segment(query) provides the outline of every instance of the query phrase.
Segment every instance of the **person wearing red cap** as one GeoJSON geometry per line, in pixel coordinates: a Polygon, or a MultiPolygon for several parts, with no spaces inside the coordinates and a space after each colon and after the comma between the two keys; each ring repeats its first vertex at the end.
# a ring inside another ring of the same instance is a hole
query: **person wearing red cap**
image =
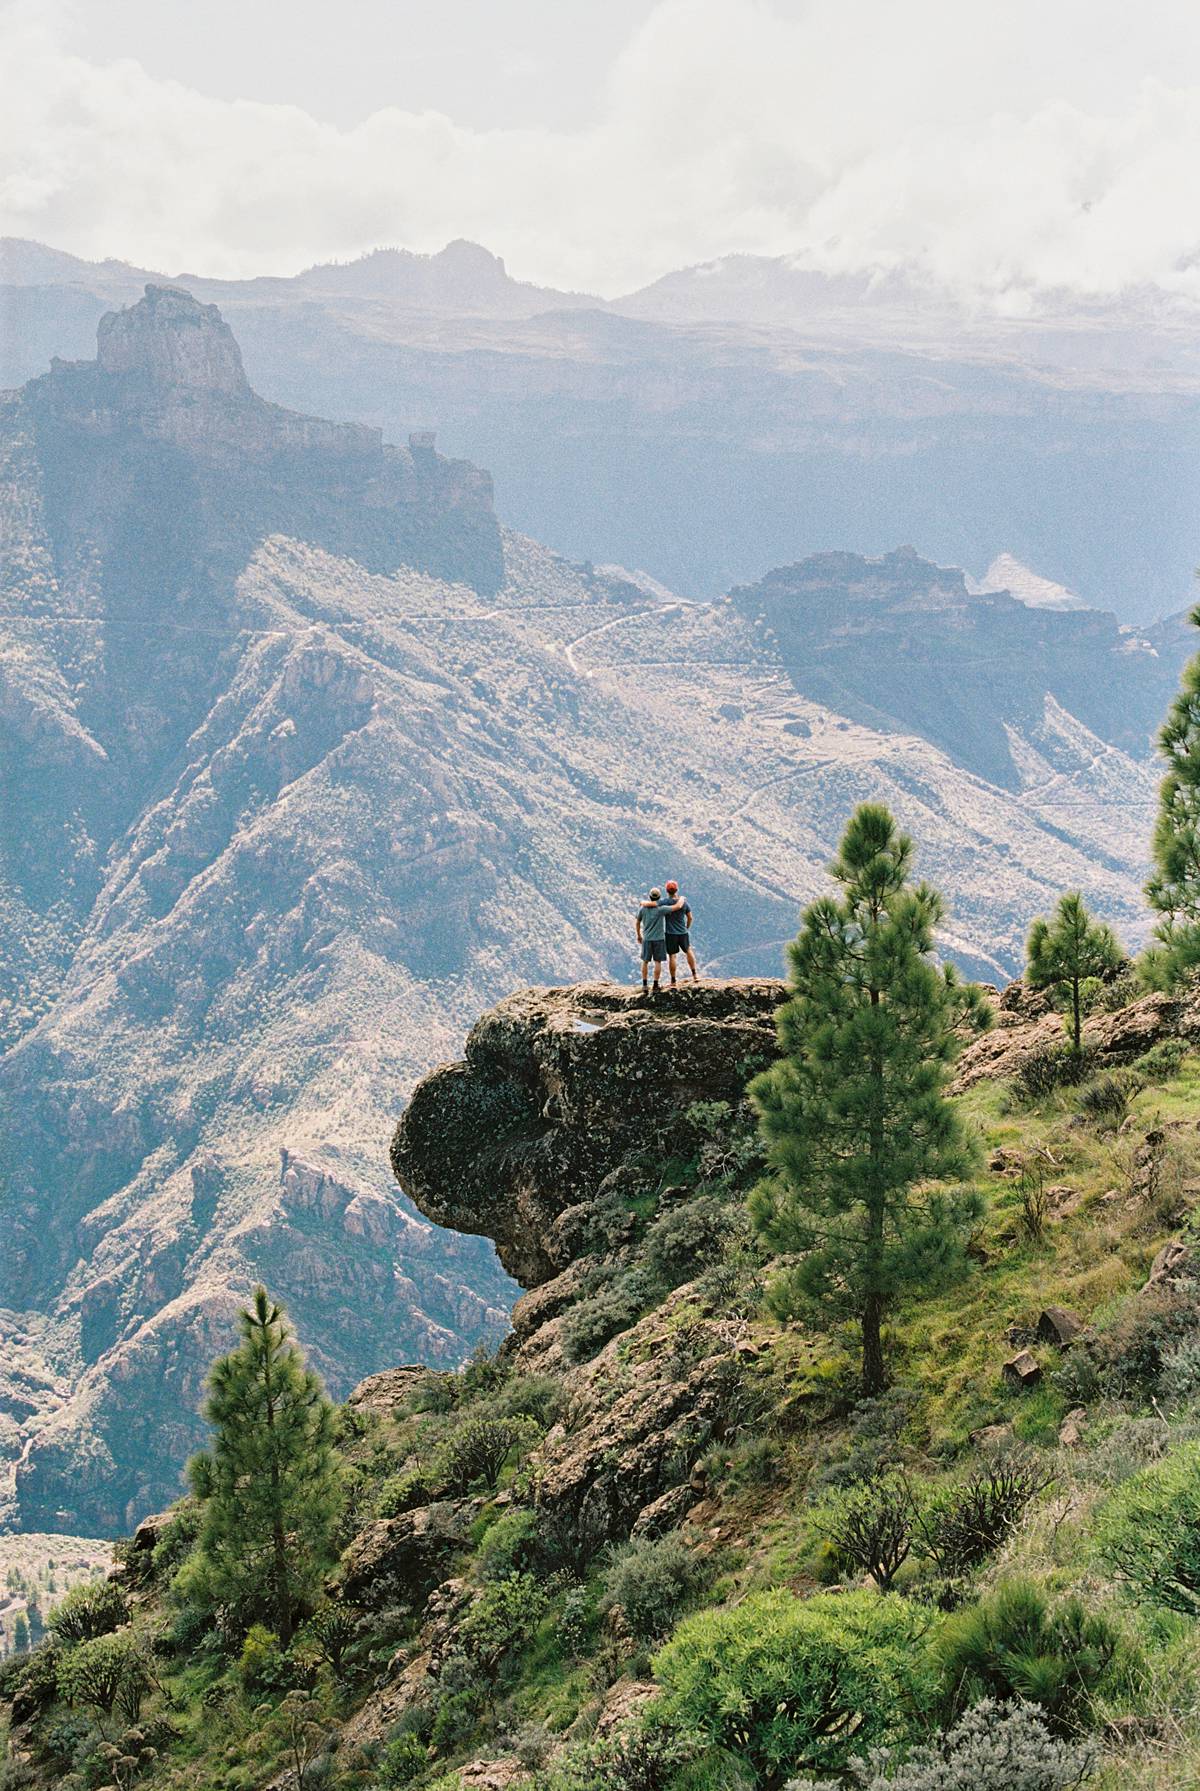
{"type": "Polygon", "coordinates": [[[680,895],[678,881],[670,880],[665,884],[666,898],[670,906],[666,915],[666,945],[670,983],[676,985],[677,956],[681,953],[685,955],[693,982],[699,981],[695,955],[690,940],[690,931],[694,917],[685,899],[680,895]]]}

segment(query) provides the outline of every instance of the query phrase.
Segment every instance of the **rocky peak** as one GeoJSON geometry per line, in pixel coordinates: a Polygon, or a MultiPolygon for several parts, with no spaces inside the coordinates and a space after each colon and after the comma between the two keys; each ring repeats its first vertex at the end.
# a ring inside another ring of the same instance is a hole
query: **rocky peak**
{"type": "Polygon", "coordinates": [[[775,1046],[774,1013],[787,991],[780,981],[746,979],[687,984],[647,1002],[638,990],[609,983],[525,990],[508,997],[478,1021],[468,1037],[464,1061],[441,1067],[418,1084],[393,1139],[392,1163],[398,1182],[421,1211],[438,1223],[494,1239],[502,1263],[525,1287],[535,1287],[565,1270],[575,1254],[573,1216],[581,1214],[631,1150],[657,1151],[665,1162],[680,1115],[694,1101],[739,1099],[748,1076],[771,1059],[775,1046]]]}
{"type": "Polygon", "coordinates": [[[133,305],[102,317],[98,327],[98,366],[101,373],[147,379],[156,387],[181,388],[233,397],[251,396],[236,338],[216,306],[200,304],[190,293],[177,288],[147,284],[143,298],[133,305]]]}

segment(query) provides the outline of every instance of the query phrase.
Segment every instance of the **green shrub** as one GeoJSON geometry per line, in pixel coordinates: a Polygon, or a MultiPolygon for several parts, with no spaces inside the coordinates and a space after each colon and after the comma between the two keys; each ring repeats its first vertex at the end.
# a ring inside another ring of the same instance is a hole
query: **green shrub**
{"type": "Polygon", "coordinates": [[[1083,1726],[1090,1698],[1110,1684],[1119,1644],[1117,1632],[1105,1616],[1088,1612],[1078,1598],[1069,1598],[1052,1608],[1040,1588],[1026,1580],[1009,1580],[975,1604],[948,1617],[931,1645],[946,1710],[959,1711],[985,1697],[1039,1704],[1055,1731],[1071,1734],[1083,1726]]]}
{"type": "Polygon", "coordinates": [[[513,1574],[504,1580],[488,1585],[476,1599],[458,1626],[458,1641],[468,1657],[489,1681],[494,1681],[505,1667],[528,1645],[548,1607],[549,1599],[545,1589],[531,1574],[513,1574]]]}
{"type": "Polygon", "coordinates": [[[1147,1289],[1126,1302],[1118,1317],[1103,1329],[1086,1333],[1074,1343],[1053,1375],[1053,1384],[1071,1404],[1089,1405],[1101,1398],[1149,1403],[1150,1396],[1157,1391],[1165,1363],[1182,1341],[1200,1332],[1200,1305],[1182,1289],[1164,1287],[1147,1289]]]}
{"type": "Polygon", "coordinates": [[[388,1477],[380,1485],[372,1506],[374,1515],[380,1517],[395,1517],[438,1498],[441,1488],[428,1466],[417,1466],[388,1477]]]}
{"type": "Polygon", "coordinates": [[[869,1575],[883,1592],[889,1590],[898,1571],[911,1553],[917,1512],[913,1493],[903,1476],[892,1473],[861,1483],[830,1499],[817,1515],[817,1523],[841,1562],[869,1575]]]}
{"type": "Polygon", "coordinates": [[[576,1746],[547,1773],[539,1774],[535,1781],[536,1791],[668,1791],[678,1783],[678,1773],[696,1758],[704,1745],[697,1737],[662,1725],[630,1725],[605,1738],[592,1739],[576,1746]]]}
{"type": "Polygon", "coordinates": [[[614,1285],[574,1305],[564,1317],[561,1332],[563,1349],[568,1361],[577,1364],[590,1360],[614,1337],[634,1324],[640,1315],[641,1304],[627,1289],[614,1285]]]}
{"type": "Polygon", "coordinates": [[[1148,1082],[1166,1080],[1178,1074],[1189,1051],[1189,1046],[1184,1040],[1177,1038],[1166,1038],[1151,1047],[1136,1060],[1134,1066],[1148,1082]]]}
{"type": "Polygon", "coordinates": [[[429,1762],[428,1749],[415,1734],[405,1733],[387,1743],[375,1766],[375,1785],[382,1791],[397,1791],[412,1784],[427,1768],[429,1762]]]}
{"type": "Polygon", "coordinates": [[[146,1656],[138,1639],[128,1630],[96,1637],[61,1652],[57,1668],[58,1690],[63,1699],[71,1705],[96,1710],[107,1716],[117,1712],[131,1723],[136,1721],[150,1678],[146,1656]]]}
{"type": "Polygon", "coordinates": [[[694,1279],[700,1270],[719,1257],[734,1225],[730,1210],[713,1196],[701,1196],[666,1208],[651,1224],[644,1239],[643,1256],[648,1271],[667,1288],[694,1279]]]}
{"type": "Polygon", "coordinates": [[[71,1589],[50,1615],[49,1627],[63,1645],[72,1645],[113,1632],[129,1620],[129,1604],[123,1592],[117,1584],[106,1580],[76,1586],[71,1589]]]}
{"type": "Polygon", "coordinates": [[[545,1553],[541,1538],[538,1517],[532,1510],[517,1508],[505,1512],[489,1528],[480,1543],[477,1557],[481,1577],[487,1581],[500,1581],[522,1572],[542,1573],[546,1571],[545,1553]]]}
{"type": "Polygon", "coordinates": [[[620,1606],[629,1634],[638,1642],[649,1643],[665,1636],[707,1578],[703,1565],[677,1534],[669,1534],[657,1540],[636,1539],[615,1550],[605,1574],[602,1613],[620,1606]]]}
{"type": "Polygon", "coordinates": [[[784,1791],[1078,1791],[1091,1776],[1099,1760],[1099,1749],[1089,1741],[1069,1741],[1052,1734],[1038,1708],[1028,1704],[1000,1705],[985,1699],[960,1718],[953,1728],[901,1758],[890,1749],[874,1750],[868,1760],[855,1760],[847,1779],[839,1782],[792,1780],[784,1791]]]}
{"type": "Polygon", "coordinates": [[[1059,1088],[1077,1086],[1091,1075],[1093,1066],[1091,1057],[1086,1050],[1077,1053],[1068,1045],[1042,1047],[1030,1052],[1020,1065],[1012,1079],[1013,1094],[1018,1101],[1031,1104],[1044,1100],[1059,1088]]]}
{"type": "Polygon", "coordinates": [[[1004,1542],[1020,1519],[1027,1505],[1050,1484],[1050,1477],[1031,1457],[1013,1453],[976,1468],[965,1481],[935,1493],[915,1517],[919,1548],[945,1576],[952,1577],[971,1572],[1004,1542]]]}
{"type": "Polygon", "coordinates": [[[735,1607],[706,1611],[685,1619],[652,1663],[665,1694],[664,1715],[715,1745],[732,1750],[769,1783],[794,1766],[840,1773],[852,1752],[872,1744],[904,1739],[918,1722],[931,1688],[923,1662],[924,1619],[918,1609],[894,1594],[856,1592],[800,1598],[778,1589],[750,1595],[735,1607]]]}
{"type": "Polygon", "coordinates": [[[294,1677],[290,1664],[277,1636],[261,1624],[254,1624],[244,1638],[238,1661],[238,1673],[243,1685],[252,1690],[280,1689],[292,1685],[294,1677]]]}
{"type": "Polygon", "coordinates": [[[1144,1085],[1141,1076],[1133,1070],[1123,1069],[1095,1077],[1081,1088],[1078,1098],[1078,1112],[1083,1119],[1103,1130],[1115,1130],[1127,1116],[1132,1099],[1144,1085]]]}
{"type": "Polygon", "coordinates": [[[1097,1520],[1096,1545],[1102,1558],[1142,1601],[1193,1616],[1200,1615],[1200,1442],[1192,1442],[1175,1449],[1163,1459],[1127,1480],[1104,1504],[1097,1520]]]}
{"type": "Polygon", "coordinates": [[[462,1495],[480,1484],[489,1491],[495,1490],[505,1466],[518,1461],[541,1439],[541,1428],[533,1418],[518,1416],[509,1418],[469,1417],[455,1427],[438,1448],[430,1479],[442,1492],[462,1495]]]}

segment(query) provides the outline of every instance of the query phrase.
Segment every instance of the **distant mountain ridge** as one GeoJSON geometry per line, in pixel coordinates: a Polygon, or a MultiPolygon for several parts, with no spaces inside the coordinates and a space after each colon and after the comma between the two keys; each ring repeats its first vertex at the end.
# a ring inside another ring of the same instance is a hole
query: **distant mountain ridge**
{"type": "Polygon", "coordinates": [[[702,962],[716,974],[773,974],[855,800],[887,800],[921,842],[921,867],[952,899],[943,945],[973,972],[999,978],[1015,965],[1029,917],[1074,884],[1135,941],[1156,778],[1149,733],[1193,641],[1178,620],[1130,639],[1102,612],[1056,613],[968,593],[961,574],[909,552],[797,561],[715,603],[687,600],[637,571],[567,560],[497,522],[486,473],[440,456],[424,435],[393,449],[372,429],[287,411],[254,395],[229,326],[211,305],[154,284],[133,306],[102,321],[97,359],[58,365],[0,402],[0,751],[12,776],[0,852],[2,1166],[0,1170],[0,1446],[7,1514],[29,1527],[111,1532],[170,1496],[198,1432],[200,1382],[252,1280],[267,1278],[335,1392],[397,1359],[455,1361],[503,1325],[512,1290],[485,1243],[433,1230],[391,1188],[384,1153],[399,1091],[457,1050],[478,1010],[517,985],[633,976],[632,908],[648,879],[675,873],[693,901],[702,962]],[[969,671],[982,714],[973,734],[951,699],[969,671]],[[940,698],[930,662],[953,649],[954,679],[940,698]]]}
{"type": "MultiPolygon", "coordinates": [[[[728,256],[612,302],[514,281],[498,258],[476,245],[455,242],[431,257],[393,249],[285,278],[215,281],[180,274],[171,282],[220,307],[236,328],[254,389],[295,411],[361,421],[400,441],[413,429],[435,429],[446,451],[491,469],[507,521],[573,559],[641,565],[668,587],[709,598],[761,576],[764,568],[836,546],[874,556],[901,540],[976,576],[1005,553],[1084,602],[1143,623],[1186,604],[1196,558],[1195,517],[1200,506],[1200,342],[1191,311],[1145,293],[1093,305],[1050,293],[1036,314],[1012,318],[966,308],[951,294],[893,276],[827,276],[786,257],[728,256]]],[[[94,264],[13,239],[0,243],[0,386],[21,384],[54,356],[88,357],[100,316],[164,277],[110,261],[94,264]]]]}

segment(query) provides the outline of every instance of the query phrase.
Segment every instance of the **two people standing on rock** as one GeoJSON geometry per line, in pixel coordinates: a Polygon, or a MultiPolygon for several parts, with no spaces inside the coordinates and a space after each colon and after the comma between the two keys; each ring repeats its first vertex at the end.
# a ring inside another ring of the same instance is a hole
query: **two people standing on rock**
{"type": "Polygon", "coordinates": [[[640,950],[642,984],[644,992],[656,994],[661,985],[661,974],[664,961],[668,963],[671,987],[677,984],[677,961],[680,954],[685,956],[694,983],[699,980],[695,956],[690,942],[690,929],[694,916],[675,879],[666,882],[665,895],[657,887],[650,890],[648,899],[642,903],[637,912],[635,931],[640,950]],[[651,963],[654,967],[652,987],[647,977],[651,963]]]}

